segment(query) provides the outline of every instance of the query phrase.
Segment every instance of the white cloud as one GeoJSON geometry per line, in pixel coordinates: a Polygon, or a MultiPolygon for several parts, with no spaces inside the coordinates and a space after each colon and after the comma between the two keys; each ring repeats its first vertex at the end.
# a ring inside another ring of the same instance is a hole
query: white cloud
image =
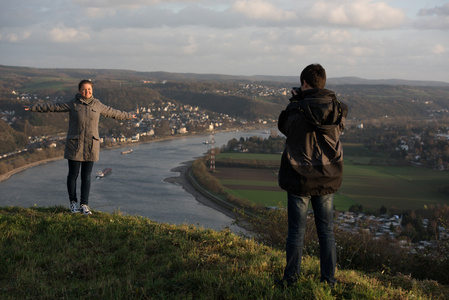
{"type": "Polygon", "coordinates": [[[196,43],[195,38],[196,37],[190,36],[188,45],[184,46],[183,49],[184,54],[189,55],[193,55],[197,52],[199,45],[196,43]]]}
{"type": "Polygon", "coordinates": [[[347,0],[336,1],[330,0],[321,0],[315,2],[308,13],[312,18],[323,23],[346,26],[357,27],[368,29],[380,29],[393,28],[402,25],[406,19],[404,11],[391,7],[385,2],[374,2],[370,0],[351,1],[347,0]]]}
{"type": "Polygon", "coordinates": [[[51,40],[58,43],[76,43],[85,42],[89,40],[90,40],[90,35],[86,32],[73,28],[68,28],[64,26],[58,26],[56,27],[55,27],[49,31],[49,35],[51,40]]]}
{"type": "Polygon", "coordinates": [[[84,9],[84,13],[91,18],[96,18],[115,17],[117,14],[117,10],[112,8],[94,8],[90,7],[84,9]]]}
{"type": "Polygon", "coordinates": [[[364,57],[370,56],[374,53],[374,49],[366,47],[361,46],[357,46],[350,49],[350,51],[349,56],[353,56],[364,57]]]}
{"type": "Polygon", "coordinates": [[[163,3],[185,3],[198,2],[201,0],[125,0],[71,0],[75,3],[81,6],[87,7],[106,8],[119,8],[136,9],[140,7],[149,6],[155,5],[163,3]]]}
{"type": "Polygon", "coordinates": [[[432,51],[433,53],[438,55],[446,53],[447,50],[446,49],[443,45],[439,44],[437,44],[433,47],[432,51]]]}
{"type": "Polygon", "coordinates": [[[119,7],[124,8],[137,8],[141,6],[149,5],[153,5],[162,2],[159,0],[128,0],[124,1],[120,0],[72,0],[74,3],[84,7],[105,8],[110,8],[114,7],[115,8],[119,7]]]}
{"type": "Polygon", "coordinates": [[[232,7],[232,10],[236,12],[241,13],[248,17],[252,19],[264,20],[273,21],[279,21],[295,19],[296,15],[294,12],[285,10],[278,7],[270,3],[264,1],[258,0],[237,0],[232,7]]]}
{"type": "Polygon", "coordinates": [[[307,53],[307,47],[303,45],[294,45],[289,47],[290,55],[297,56],[303,55],[307,53]]]}
{"type": "Polygon", "coordinates": [[[345,30],[326,30],[322,29],[314,33],[312,37],[311,36],[310,41],[317,43],[331,43],[336,44],[347,43],[352,39],[352,35],[349,31],[345,30]]]}
{"type": "Polygon", "coordinates": [[[16,29],[14,33],[12,30],[6,32],[2,34],[0,32],[0,41],[4,41],[12,43],[16,43],[24,41],[28,39],[31,35],[31,31],[26,29],[16,29]]]}
{"type": "Polygon", "coordinates": [[[435,0],[424,2],[417,0],[193,0],[12,0],[0,1],[0,64],[40,67],[51,67],[128,69],[142,71],[192,72],[197,73],[298,75],[304,65],[314,62],[322,63],[329,72],[329,76],[356,76],[368,78],[402,77],[406,79],[440,79],[447,75],[449,41],[447,37],[449,0],[435,0]]]}

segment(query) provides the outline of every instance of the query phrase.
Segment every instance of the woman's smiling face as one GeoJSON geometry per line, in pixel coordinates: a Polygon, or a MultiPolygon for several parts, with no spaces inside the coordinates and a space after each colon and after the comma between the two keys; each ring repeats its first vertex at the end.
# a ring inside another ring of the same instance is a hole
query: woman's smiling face
{"type": "Polygon", "coordinates": [[[84,83],[79,90],[79,92],[83,98],[87,99],[91,97],[93,92],[93,89],[91,84],[87,83],[84,83]]]}

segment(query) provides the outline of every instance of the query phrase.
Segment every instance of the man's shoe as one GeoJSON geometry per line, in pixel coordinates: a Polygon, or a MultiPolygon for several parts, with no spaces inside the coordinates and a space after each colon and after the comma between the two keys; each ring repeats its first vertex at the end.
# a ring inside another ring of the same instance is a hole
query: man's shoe
{"type": "Polygon", "coordinates": [[[74,201],[70,202],[70,207],[71,213],[78,213],[80,212],[80,208],[78,207],[78,203],[74,201]]]}
{"type": "Polygon", "coordinates": [[[334,289],[337,283],[335,280],[335,282],[331,282],[326,280],[325,281],[321,281],[325,283],[329,286],[330,289],[334,289]]]}
{"type": "Polygon", "coordinates": [[[85,215],[91,215],[92,213],[87,205],[83,204],[82,204],[80,208],[80,211],[85,215]]]}
{"type": "Polygon", "coordinates": [[[287,288],[295,284],[297,282],[295,281],[294,281],[283,278],[284,279],[276,280],[275,281],[275,286],[283,289],[287,288]]]}

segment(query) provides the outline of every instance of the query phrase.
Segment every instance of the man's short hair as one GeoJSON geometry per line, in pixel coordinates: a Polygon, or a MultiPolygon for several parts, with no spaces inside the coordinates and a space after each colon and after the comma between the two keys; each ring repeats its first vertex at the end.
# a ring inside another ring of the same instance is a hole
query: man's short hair
{"type": "Polygon", "coordinates": [[[326,82],[326,73],[324,68],[319,64],[311,64],[305,68],[304,69],[301,73],[300,77],[301,85],[306,81],[309,86],[316,89],[324,89],[326,82]]]}

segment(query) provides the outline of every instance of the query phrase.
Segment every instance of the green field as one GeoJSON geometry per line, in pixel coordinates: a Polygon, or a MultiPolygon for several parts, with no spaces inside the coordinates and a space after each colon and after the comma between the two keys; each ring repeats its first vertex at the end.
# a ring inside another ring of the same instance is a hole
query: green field
{"type": "MultiPolygon", "coordinates": [[[[276,207],[280,205],[286,208],[287,204],[287,193],[284,191],[279,192],[271,191],[246,190],[244,189],[233,189],[235,190],[226,189],[226,193],[227,192],[237,197],[244,198],[254,203],[260,204],[266,207],[276,207]]],[[[349,198],[344,195],[337,193],[334,197],[334,201],[335,209],[341,211],[346,211],[353,205],[358,203],[349,198]]],[[[277,182],[273,183],[277,185],[277,182]]]]}
{"type": "Polygon", "coordinates": [[[75,89],[78,82],[72,79],[56,77],[40,77],[38,78],[33,78],[27,83],[23,86],[22,90],[25,92],[34,92],[44,90],[58,90],[58,91],[70,89],[75,89]]]}
{"type": "Polygon", "coordinates": [[[360,204],[365,208],[370,209],[376,209],[382,206],[394,209],[415,209],[422,208],[426,205],[435,204],[449,204],[449,196],[443,194],[438,192],[438,188],[449,183],[449,172],[445,172],[415,167],[386,167],[354,165],[346,164],[344,168],[343,182],[339,193],[344,195],[360,204]]]}
{"type": "MultiPolygon", "coordinates": [[[[438,192],[438,188],[449,184],[449,172],[439,171],[415,167],[399,167],[360,165],[361,162],[368,162],[374,158],[382,158],[379,154],[371,152],[356,144],[345,145],[345,161],[343,181],[340,190],[335,196],[334,202],[337,210],[348,210],[351,205],[358,204],[362,205],[363,209],[376,211],[383,206],[394,211],[398,211],[411,209],[413,210],[422,208],[426,205],[438,205],[449,204],[449,196],[438,192]]],[[[286,193],[282,191],[269,191],[257,190],[257,186],[277,186],[277,180],[274,175],[272,181],[253,180],[249,178],[244,180],[234,179],[224,179],[220,180],[224,186],[239,185],[240,189],[228,189],[227,192],[238,197],[245,198],[253,202],[267,206],[286,205],[286,193]],[[248,185],[248,189],[241,188],[248,185]]],[[[217,156],[217,160],[222,159],[245,160],[280,160],[280,155],[264,154],[230,153],[222,153],[217,156]]]]}
{"type": "Polygon", "coordinates": [[[252,160],[271,161],[280,161],[282,155],[278,154],[271,154],[249,153],[219,153],[216,157],[217,160],[225,160],[229,159],[238,160],[252,160]]]}
{"type": "MultiPolygon", "coordinates": [[[[261,191],[249,189],[226,189],[226,193],[227,192],[237,197],[244,198],[249,200],[254,203],[260,204],[267,207],[273,206],[277,206],[280,204],[285,207],[287,204],[287,195],[285,191],[275,192],[277,191],[261,191]]],[[[277,180],[269,181],[245,180],[229,179],[223,179],[219,181],[224,185],[235,185],[258,186],[266,186],[277,187],[278,184],[277,180]]],[[[334,198],[334,203],[337,210],[345,211],[348,210],[351,205],[358,204],[350,198],[344,195],[337,193],[334,198]]]]}
{"type": "Polygon", "coordinates": [[[223,185],[243,185],[252,186],[250,185],[259,186],[272,186],[277,187],[278,185],[277,181],[268,181],[252,180],[248,180],[228,179],[223,179],[221,180],[220,180],[223,185]]]}
{"type": "Polygon", "coordinates": [[[227,192],[237,197],[248,199],[250,201],[257,204],[260,204],[266,207],[279,206],[280,203],[282,206],[286,207],[286,197],[287,197],[285,192],[265,191],[250,190],[238,189],[232,190],[226,189],[226,193],[227,192]]]}

